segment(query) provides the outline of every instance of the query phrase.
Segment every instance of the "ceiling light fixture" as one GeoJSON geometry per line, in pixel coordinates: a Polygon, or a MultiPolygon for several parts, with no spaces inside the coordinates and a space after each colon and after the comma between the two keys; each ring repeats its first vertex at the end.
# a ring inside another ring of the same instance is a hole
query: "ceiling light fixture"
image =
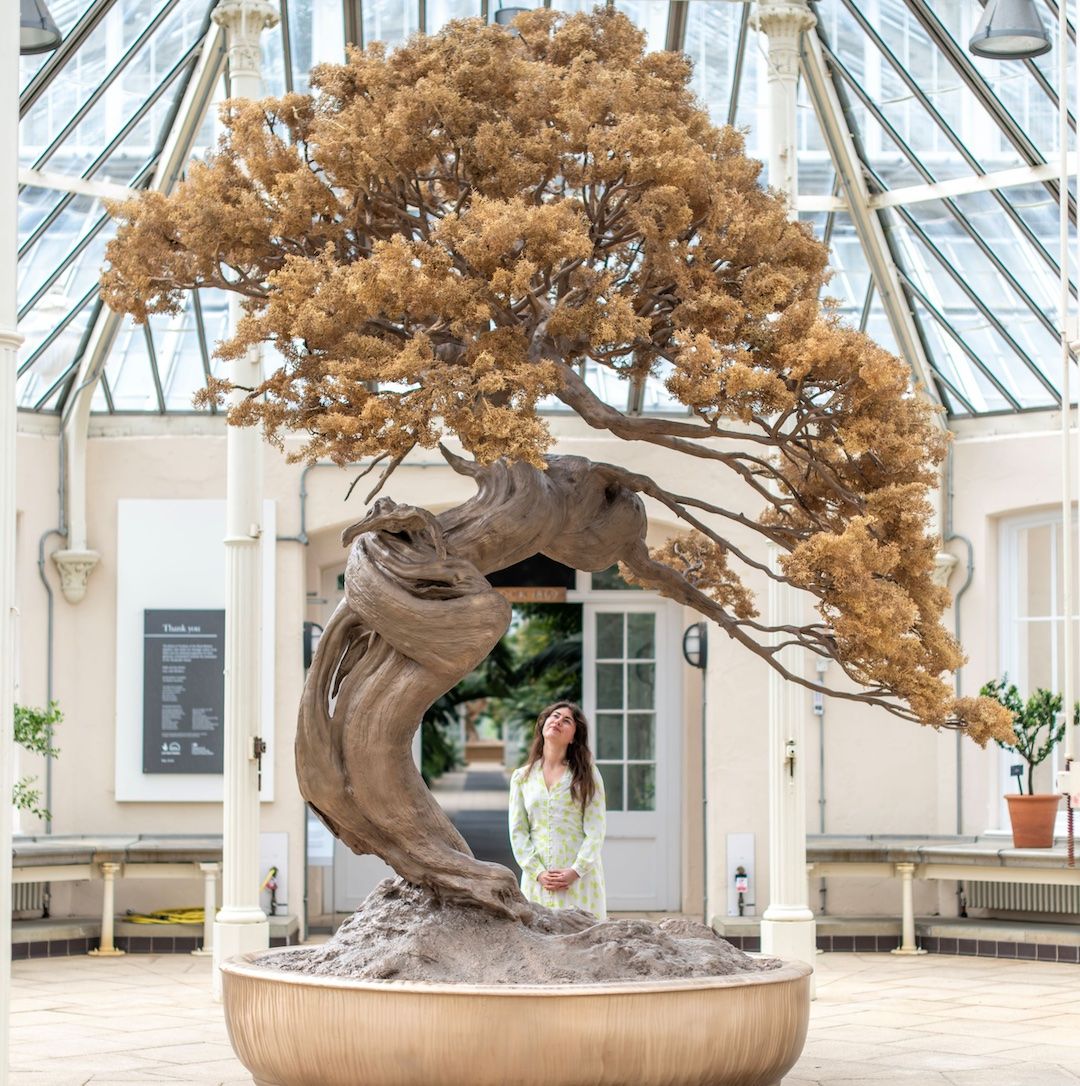
{"type": "Polygon", "coordinates": [[[1053,47],[1048,32],[1042,21],[1034,0],[988,0],[976,28],[969,41],[969,51],[980,57],[1003,60],[1032,58],[1046,53],[1053,47]]]}

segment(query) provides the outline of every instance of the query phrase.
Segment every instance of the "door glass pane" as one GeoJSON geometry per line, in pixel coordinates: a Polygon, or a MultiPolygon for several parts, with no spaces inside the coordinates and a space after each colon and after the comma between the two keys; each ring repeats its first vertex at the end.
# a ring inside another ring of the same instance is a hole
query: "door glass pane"
{"type": "Polygon", "coordinates": [[[655,705],[655,664],[641,664],[633,663],[628,665],[628,709],[652,709],[655,705]]]}
{"type": "Polygon", "coordinates": [[[1051,560],[1051,537],[1054,527],[1048,524],[1035,527],[1020,533],[1020,547],[1027,569],[1027,593],[1021,588],[1019,595],[1020,615],[1044,618],[1060,613],[1061,601],[1053,599],[1055,595],[1052,574],[1053,564],[1051,560]]]}
{"type": "Polygon", "coordinates": [[[628,637],[628,658],[655,659],[655,613],[631,613],[627,615],[628,637]]]}
{"type": "Polygon", "coordinates": [[[627,766],[628,788],[628,798],[627,809],[633,811],[650,811],[655,810],[655,764],[633,764],[627,766]]]}
{"type": "Polygon", "coordinates": [[[624,756],[623,749],[623,719],[621,713],[597,713],[597,728],[596,757],[600,760],[622,760],[624,756]]]}
{"type": "Polygon", "coordinates": [[[622,613],[597,613],[596,618],[597,646],[597,658],[622,660],[624,645],[623,637],[624,617],[622,613]]]}
{"type": "Polygon", "coordinates": [[[607,709],[623,709],[623,664],[598,664],[596,668],[597,686],[597,706],[598,710],[607,709]]]}
{"type": "Polygon", "coordinates": [[[655,758],[655,715],[651,713],[629,713],[627,720],[627,730],[628,758],[635,760],[651,760],[655,758]]]}
{"type": "Polygon", "coordinates": [[[622,764],[599,764],[598,768],[604,782],[606,797],[606,809],[620,811],[624,809],[623,793],[623,778],[624,768],[622,764]]]}

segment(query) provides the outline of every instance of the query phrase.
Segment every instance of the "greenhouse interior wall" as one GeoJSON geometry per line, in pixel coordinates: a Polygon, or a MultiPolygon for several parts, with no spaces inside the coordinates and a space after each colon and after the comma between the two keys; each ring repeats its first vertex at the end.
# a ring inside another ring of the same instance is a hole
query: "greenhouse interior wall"
{"type": "MultiPolygon", "coordinates": [[[[88,540],[101,557],[80,604],[65,601],[51,562],[43,564],[54,599],[54,696],[65,712],[52,773],[53,834],[217,834],[222,826],[218,802],[125,801],[117,792],[118,521],[122,502],[150,500],[176,502],[224,498],[224,424],[218,417],[121,418],[93,417],[87,454],[88,540]]],[[[1008,782],[1005,753],[895,719],[882,711],[830,697],[819,719],[805,694],[806,822],[810,834],[918,836],[1008,834],[1002,796],[1008,782]]],[[[952,455],[953,531],[973,542],[973,580],[961,600],[963,637],[968,660],[959,677],[968,694],[1006,670],[1020,681],[1054,682],[1040,656],[1024,659],[1005,600],[1038,591],[1047,533],[1052,531],[1059,486],[1044,465],[1053,462],[1058,440],[1053,413],[1023,428],[1024,416],[957,426],[952,455]],[[1011,527],[1025,530],[1030,560],[1008,567],[1000,561],[1011,527]]],[[[678,847],[682,912],[701,914],[703,870],[708,869],[711,919],[723,918],[728,900],[726,842],[732,833],[754,834],[757,902],[768,902],[768,800],[762,770],[766,757],[767,665],[713,628],[707,672],[706,804],[702,805],[701,673],[680,663],[681,717],[659,722],[681,734],[678,847]]],[[[291,766],[296,712],[304,677],[301,644],[303,623],[345,566],[339,532],[363,514],[362,486],[344,499],[357,469],[324,467],[306,474],[305,544],[298,541],[302,466],[270,450],[265,457],[265,496],[275,507],[274,580],[273,797],[261,803],[261,830],[288,834],[288,884],[278,895],[297,914],[304,897],[305,812],[291,766]]],[[[39,705],[46,699],[47,594],[37,574],[39,539],[57,525],[59,448],[55,418],[21,414],[19,439],[19,701],[39,705]]],[[[577,420],[553,417],[554,451],[605,461],[619,455],[630,469],[648,466],[662,485],[676,482],[755,517],[735,480],[706,467],[689,469],[674,456],[597,436],[577,420]]],[[[473,484],[439,463],[438,452],[418,452],[396,472],[386,490],[396,500],[440,510],[468,498],[473,484]]],[[[826,908],[829,915],[897,915],[896,880],[830,879],[826,908]]],[[[161,885],[131,880],[120,888],[117,908],[141,910],[201,900],[200,883],[170,883],[166,902],[161,885]]],[[[55,884],[52,915],[90,915],[100,908],[100,887],[84,883],[55,884]]],[[[916,911],[921,915],[956,915],[953,884],[916,883],[916,911]]],[[[139,558],[165,586],[180,574],[150,547],[139,558]]],[[[650,543],[660,543],[673,529],[661,510],[650,508],[650,543]]],[[[966,554],[958,539],[947,548],[959,557],[949,579],[954,593],[966,578],[966,554]]],[[[732,539],[762,561],[765,548],[747,532],[732,539]]],[[[26,834],[43,833],[42,823],[24,812],[19,829],[26,834]]],[[[19,772],[43,776],[43,766],[25,758],[19,772]]],[[[1051,765],[1039,770],[1048,785],[1051,765]]]]}

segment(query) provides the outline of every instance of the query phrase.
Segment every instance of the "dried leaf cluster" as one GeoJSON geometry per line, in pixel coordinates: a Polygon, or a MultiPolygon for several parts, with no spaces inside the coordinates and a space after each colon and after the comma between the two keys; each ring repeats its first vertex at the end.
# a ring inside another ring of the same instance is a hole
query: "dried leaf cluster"
{"type": "MultiPolygon", "coordinates": [[[[828,251],[760,181],[737,131],[714,127],[688,88],[690,65],[683,55],[644,52],[644,35],[614,10],[568,16],[541,9],[518,16],[515,35],[477,21],[459,22],[388,52],[377,44],[313,73],[313,94],[226,104],[221,146],[169,197],[148,193],[112,209],[121,222],[102,281],[106,302],[138,319],[178,309],[188,289],[219,287],[242,297],[245,316],[220,353],[233,359],[256,343],[273,343],[281,363],[259,387],[231,403],[230,422],[262,425],[271,442],[306,434],[298,459],[398,459],[450,432],[482,463],[503,457],[540,465],[552,439],[537,404],[555,396],[595,428],[686,454],[736,474],[767,510],[758,522],[698,496],[671,494],[648,478],[611,466],[612,479],[661,500],[696,533],[654,555],[665,567],[663,590],[692,604],[778,668],[776,634],[836,660],[865,689],[848,695],[934,726],[964,726],[978,742],[1012,734],[1006,712],[988,699],[955,700],[942,676],[960,664],[961,652],[940,622],[947,595],[931,581],[937,542],[927,534],[928,502],[944,447],[925,400],[911,393],[908,368],[820,304],[828,251]],[[760,622],[732,559],[813,593],[822,621],[778,631],[760,622]],[[586,358],[621,375],[638,391],[653,374],[690,410],[686,420],[646,417],[602,403],[581,376],[586,358]],[[757,530],[784,554],[777,571],[737,549],[717,526],[727,521],[757,530]]],[[[214,382],[207,396],[223,395],[228,382],[214,382]]]]}

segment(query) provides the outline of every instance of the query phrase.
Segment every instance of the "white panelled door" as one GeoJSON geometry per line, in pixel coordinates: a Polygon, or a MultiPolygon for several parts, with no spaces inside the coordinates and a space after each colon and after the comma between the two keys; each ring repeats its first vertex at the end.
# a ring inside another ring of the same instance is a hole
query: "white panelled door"
{"type": "Polygon", "coordinates": [[[679,705],[678,614],[665,601],[633,599],[634,594],[614,602],[584,602],[583,708],[590,722],[593,753],[604,782],[607,800],[607,837],[603,853],[609,910],[667,910],[680,908],[680,807],[679,794],[682,718],[679,705]]]}

